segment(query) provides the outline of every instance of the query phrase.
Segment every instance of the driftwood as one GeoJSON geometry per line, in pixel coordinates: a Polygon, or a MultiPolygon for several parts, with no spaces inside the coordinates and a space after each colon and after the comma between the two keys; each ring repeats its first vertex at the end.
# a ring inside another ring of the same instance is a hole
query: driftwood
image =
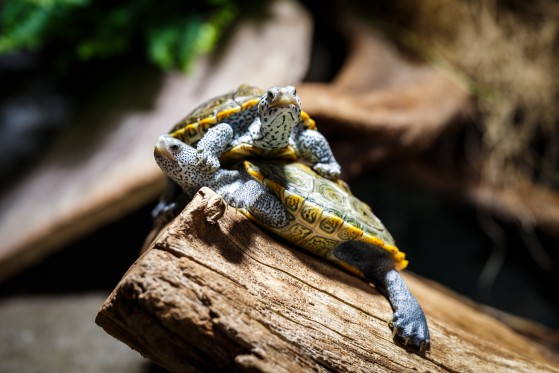
{"type": "Polygon", "coordinates": [[[100,309],[95,321],[107,332],[160,365],[175,372],[192,371],[243,370],[275,372],[316,371],[398,371],[559,372],[559,368],[541,354],[535,344],[513,332],[503,324],[442,287],[405,271],[403,275],[426,313],[432,337],[431,350],[423,356],[405,350],[394,343],[388,325],[392,312],[386,299],[367,283],[321,260],[277,240],[265,233],[234,209],[226,207],[215,193],[203,187],[185,210],[161,234],[152,245],[131,267],[100,309]]]}

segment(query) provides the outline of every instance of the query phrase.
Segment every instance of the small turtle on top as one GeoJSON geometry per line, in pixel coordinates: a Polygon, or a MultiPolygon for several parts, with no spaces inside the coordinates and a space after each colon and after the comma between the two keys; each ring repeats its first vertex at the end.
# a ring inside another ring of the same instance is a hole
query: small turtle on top
{"type": "MultiPolygon", "coordinates": [[[[324,177],[335,179],[340,175],[341,169],[334,157],[327,141],[321,133],[317,131],[314,121],[301,108],[301,103],[294,87],[290,86],[280,87],[273,87],[266,91],[247,85],[242,85],[235,90],[204,102],[173,127],[169,135],[197,148],[196,156],[200,163],[199,170],[203,172],[212,172],[220,167],[220,161],[231,163],[236,160],[250,158],[273,159],[296,159],[310,163],[314,170],[324,177]],[[215,142],[228,144],[225,148],[216,149],[215,142]]],[[[191,196],[184,195],[172,180],[168,180],[167,190],[152,213],[154,218],[168,214],[167,220],[177,214],[191,196]]]]}
{"type": "MultiPolygon", "coordinates": [[[[308,250],[375,284],[378,290],[388,298],[394,311],[391,326],[396,339],[421,351],[429,348],[430,340],[426,319],[420,306],[408,289],[398,270],[404,269],[407,265],[404,253],[400,252],[390,234],[368,206],[352,195],[346,184],[334,182],[319,175],[306,165],[300,162],[244,161],[239,169],[218,169],[212,172],[203,172],[200,168],[196,150],[188,145],[167,135],[162,135],[155,145],[154,156],[160,168],[189,194],[194,194],[199,188],[206,186],[214,190],[229,204],[266,229],[304,249],[308,250]]],[[[225,147],[225,143],[215,143],[217,149],[225,147]]]]}

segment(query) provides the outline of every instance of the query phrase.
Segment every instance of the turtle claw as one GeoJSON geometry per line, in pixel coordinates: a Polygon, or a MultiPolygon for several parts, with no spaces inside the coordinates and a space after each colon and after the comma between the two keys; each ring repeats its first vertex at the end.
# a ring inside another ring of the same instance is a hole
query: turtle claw
{"type": "Polygon", "coordinates": [[[200,149],[198,149],[198,161],[195,166],[201,171],[207,173],[213,173],[217,171],[220,167],[220,163],[218,158],[212,154],[211,154],[200,149]]]}
{"type": "Polygon", "coordinates": [[[341,168],[339,164],[335,161],[328,163],[321,163],[321,162],[313,164],[313,169],[320,175],[326,178],[334,180],[338,178],[340,176],[341,172],[341,168]]]}
{"type": "Polygon", "coordinates": [[[404,341],[404,347],[407,347],[409,343],[411,338],[410,337],[406,337],[404,341]]]}
{"type": "Polygon", "coordinates": [[[392,338],[398,342],[406,348],[410,348],[417,349],[419,353],[425,352],[430,346],[430,338],[426,323],[424,319],[414,319],[412,316],[410,320],[404,320],[400,317],[395,316],[393,322],[389,323],[389,325],[392,329],[392,338]]]}

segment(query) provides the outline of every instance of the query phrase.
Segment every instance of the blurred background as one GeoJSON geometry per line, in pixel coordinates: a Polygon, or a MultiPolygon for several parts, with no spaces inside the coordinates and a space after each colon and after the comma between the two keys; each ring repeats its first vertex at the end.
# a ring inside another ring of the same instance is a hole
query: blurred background
{"type": "Polygon", "coordinates": [[[355,195],[370,204],[410,259],[409,271],[435,281],[483,305],[491,313],[555,351],[559,351],[559,253],[559,180],[557,171],[559,155],[559,4],[545,1],[378,1],[369,6],[356,2],[285,0],[263,1],[236,0],[174,1],[5,0],[0,6],[0,371],[163,371],[93,324],[96,312],[136,258],[152,226],[151,213],[164,186],[164,178],[153,161],[152,150],[158,135],[165,132],[202,101],[236,88],[241,82],[259,86],[295,84],[304,106],[327,138],[355,195]],[[525,326],[524,319],[537,323],[525,326]]]}

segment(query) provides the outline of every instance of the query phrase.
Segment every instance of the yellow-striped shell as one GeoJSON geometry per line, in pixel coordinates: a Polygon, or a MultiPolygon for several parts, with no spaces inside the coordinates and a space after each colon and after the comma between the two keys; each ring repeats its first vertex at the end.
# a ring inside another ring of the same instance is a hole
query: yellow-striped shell
{"type": "MultiPolygon", "coordinates": [[[[332,254],[333,249],[343,241],[353,240],[366,242],[386,250],[393,258],[398,270],[404,269],[408,263],[403,252],[399,251],[392,236],[366,203],[353,196],[346,184],[340,181],[334,182],[320,176],[303,163],[253,162],[245,161],[244,166],[249,175],[274,192],[293,217],[287,226],[280,228],[266,227],[287,240],[322,257],[335,261],[345,268],[357,273],[358,270],[338,261],[332,254]]],[[[242,211],[248,216],[255,220],[248,212],[242,211]]]]}
{"type": "MultiPolygon", "coordinates": [[[[219,123],[226,121],[233,126],[242,127],[246,126],[258,116],[258,103],[266,91],[255,87],[243,84],[235,90],[208,100],[197,107],[189,114],[175,125],[169,133],[173,137],[178,139],[190,145],[195,145],[211,127],[219,123]]],[[[270,154],[246,144],[228,150],[228,154],[224,154],[224,159],[232,161],[238,159],[254,156],[269,158],[290,158],[284,157],[285,149],[278,149],[278,154],[270,154]]],[[[316,129],[315,123],[306,112],[301,112],[301,123],[305,128],[316,129]]],[[[288,154],[293,159],[294,154],[288,154]]]]}

